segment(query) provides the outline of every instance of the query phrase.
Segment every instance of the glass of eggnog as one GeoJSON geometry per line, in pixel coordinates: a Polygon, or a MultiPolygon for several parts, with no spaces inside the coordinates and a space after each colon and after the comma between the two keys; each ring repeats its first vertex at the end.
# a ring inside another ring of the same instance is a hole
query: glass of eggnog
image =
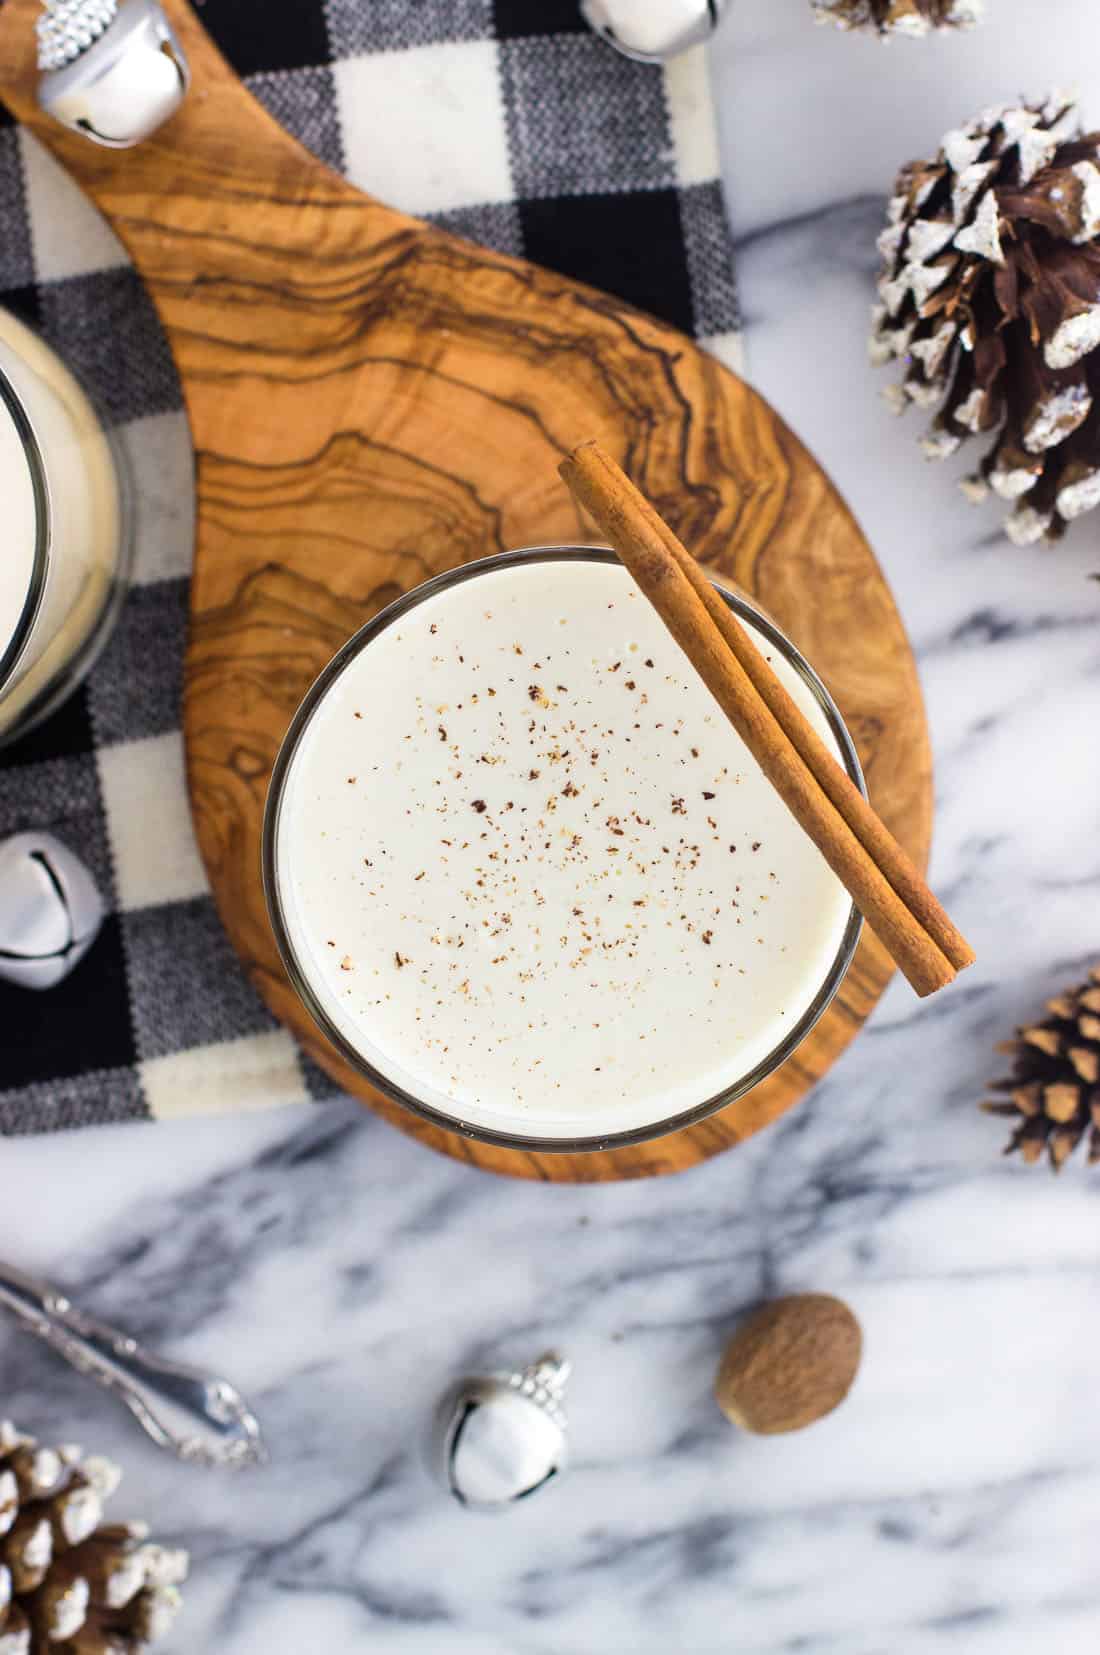
{"type": "MultiPolygon", "coordinates": [[[[792,1052],[831,1001],[854,953],[860,921],[844,888],[784,806],[672,637],[611,551],[555,546],[490,557],[436,577],[391,605],[354,636],[318,678],[295,717],[275,765],[264,826],[264,874],[269,912],[287,971],[314,1019],[343,1057],[392,1099],[449,1130],[508,1146],[575,1152],[639,1142],[696,1122],[756,1086],[792,1052]]],[[[836,707],[811,668],[773,623],[740,594],[722,592],[801,709],[861,789],[860,763],[836,707]]]]}
{"type": "Polygon", "coordinates": [[[0,745],[17,737],[54,709],[85,675],[108,633],[125,590],[130,550],[129,516],[120,459],[83,388],[62,361],[41,339],[8,313],[0,309],[0,493],[4,506],[4,548],[0,558],[0,745]]]}

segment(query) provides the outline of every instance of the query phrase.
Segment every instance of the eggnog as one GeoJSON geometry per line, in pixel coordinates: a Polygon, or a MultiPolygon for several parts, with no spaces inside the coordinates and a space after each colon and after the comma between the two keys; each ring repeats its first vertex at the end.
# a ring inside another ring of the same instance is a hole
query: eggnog
{"type": "Polygon", "coordinates": [[[4,551],[0,558],[0,664],[16,646],[16,641],[30,625],[36,573],[37,507],[32,475],[28,462],[24,439],[17,427],[15,411],[0,397],[0,495],[4,509],[4,551]]]}
{"type": "Polygon", "coordinates": [[[4,551],[0,561],[0,742],[18,733],[51,708],[89,666],[124,579],[126,554],[121,489],[115,458],[96,413],[79,383],[49,347],[11,315],[0,309],[0,497],[4,504],[4,551]]]}
{"type": "MultiPolygon", "coordinates": [[[[849,896],[799,828],[630,577],[608,553],[565,550],[490,561],[422,589],[354,640],[311,693],[280,759],[268,817],[268,897],[287,961],[314,1014],[342,1046],[395,1094],[473,1131],[566,1142],[638,1133],[721,1100],[790,1049],[837,984],[856,930],[849,896]]],[[[838,718],[785,641],[758,629],[758,643],[816,730],[850,769],[856,765],[838,718]]]]}

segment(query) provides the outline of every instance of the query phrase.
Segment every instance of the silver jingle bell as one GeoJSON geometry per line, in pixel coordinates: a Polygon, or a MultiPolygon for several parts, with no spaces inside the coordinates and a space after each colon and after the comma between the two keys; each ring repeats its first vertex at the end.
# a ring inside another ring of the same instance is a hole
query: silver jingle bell
{"type": "Polygon", "coordinates": [[[562,1472],[567,1461],[566,1420],[561,1401],[572,1364],[552,1351],[520,1372],[467,1377],[448,1389],[437,1409],[432,1436],[433,1467],[446,1488],[464,1506],[498,1510],[532,1494],[562,1472]]]}
{"type": "Polygon", "coordinates": [[[105,904],[87,868],[64,844],[46,832],[26,832],[0,843],[0,977],[27,989],[49,989],[67,976],[85,955],[99,932],[105,913],[105,904]]]}
{"type": "Polygon", "coordinates": [[[151,135],[180,107],[189,85],[190,75],[185,54],[157,0],[83,0],[82,0],[46,0],[47,9],[39,27],[39,104],[46,113],[97,144],[113,148],[131,148],[151,135]]]}
{"type": "Polygon", "coordinates": [[[721,21],[725,0],[582,0],[581,11],[589,26],[623,54],[635,60],[654,63],[668,60],[707,40],[721,21]]]}

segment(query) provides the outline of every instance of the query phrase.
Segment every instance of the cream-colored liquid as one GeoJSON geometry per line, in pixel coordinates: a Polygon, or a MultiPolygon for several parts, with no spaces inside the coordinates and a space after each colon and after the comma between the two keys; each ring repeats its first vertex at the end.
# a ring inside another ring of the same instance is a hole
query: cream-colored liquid
{"type": "Polygon", "coordinates": [[[35,563],[36,513],[32,481],[22,441],[7,404],[0,398],[0,500],[3,504],[3,520],[0,529],[0,660],[4,656],[21,623],[30,592],[35,563]]]}
{"type": "MultiPolygon", "coordinates": [[[[565,1137],[631,1130],[703,1103],[744,1077],[773,1051],[813,1002],[834,965],[851,912],[847,894],[789,814],[654,613],[620,566],[577,558],[494,570],[430,597],[383,630],[337,678],[307,726],[289,771],[277,842],[279,884],[293,946],[324,1009],[359,1052],[404,1090],[460,1119],[500,1130],[565,1137]]],[[[834,752],[837,744],[817,702],[792,666],[760,638],[781,679],[834,752]]]]}
{"type": "MultiPolygon", "coordinates": [[[[11,733],[32,704],[61,677],[86,644],[101,618],[119,573],[121,550],[121,504],[117,470],[102,427],[81,386],[55,354],[16,319],[0,309],[0,367],[13,387],[35,432],[42,459],[49,501],[50,552],[45,590],[30,637],[7,681],[0,688],[0,738],[11,733]]],[[[4,488],[6,555],[12,579],[0,587],[0,655],[6,648],[19,618],[18,591],[26,592],[37,530],[27,460],[6,408],[0,405],[0,487],[4,488]],[[8,514],[7,485],[11,484],[19,505],[13,516],[8,514]]]]}

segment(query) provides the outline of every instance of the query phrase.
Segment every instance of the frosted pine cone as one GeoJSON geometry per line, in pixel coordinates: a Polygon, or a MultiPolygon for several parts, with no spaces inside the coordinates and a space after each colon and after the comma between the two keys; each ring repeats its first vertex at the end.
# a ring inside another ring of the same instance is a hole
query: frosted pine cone
{"type": "Polygon", "coordinates": [[[1005,525],[1011,540],[1021,545],[1060,537],[1068,521],[1100,504],[1100,135],[1083,133],[1075,103],[1056,94],[1043,105],[998,108],[946,136],[935,161],[910,163],[899,176],[879,245],[885,264],[873,320],[872,359],[879,364],[898,357],[907,365],[904,380],[887,394],[895,409],[940,407],[922,447],[931,459],[952,455],[970,434],[995,437],[977,473],[963,481],[964,492],[977,501],[992,491],[1015,506],[1005,525]]]}
{"type": "Polygon", "coordinates": [[[873,29],[886,40],[895,35],[920,37],[935,29],[963,29],[971,27],[981,18],[984,0],[812,0],[816,21],[823,24],[831,23],[844,30],[873,29]]]}
{"type": "Polygon", "coordinates": [[[109,1461],[96,1457],[83,1458],[78,1448],[45,1449],[4,1422],[0,1422],[0,1655],[140,1655],[167,1631],[180,1607],[178,1586],[188,1572],[188,1554],[148,1544],[145,1524],[102,1525],[103,1503],[117,1488],[121,1474],[109,1461]]]}

